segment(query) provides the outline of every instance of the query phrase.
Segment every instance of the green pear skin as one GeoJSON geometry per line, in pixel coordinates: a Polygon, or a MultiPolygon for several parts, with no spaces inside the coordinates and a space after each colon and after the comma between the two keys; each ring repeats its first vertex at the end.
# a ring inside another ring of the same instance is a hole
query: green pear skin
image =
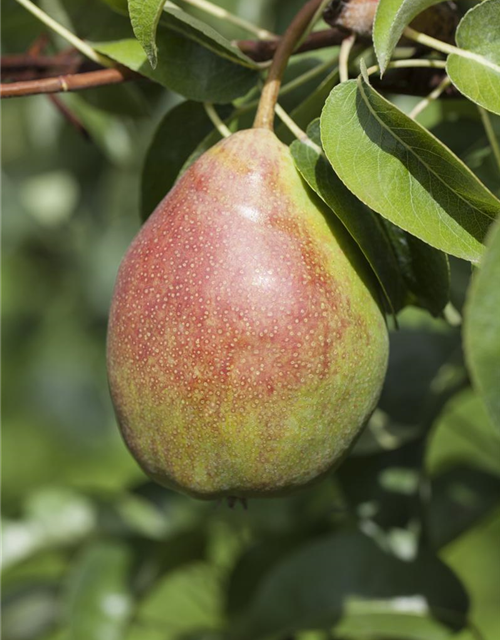
{"type": "Polygon", "coordinates": [[[268,129],[242,130],[212,147],[189,168],[140,230],[121,263],[113,296],[108,329],[107,356],[110,389],[121,431],[128,447],[145,472],[158,483],[204,500],[229,496],[239,498],[286,495],[324,475],[347,453],[377,403],[387,367],[388,336],[384,318],[376,301],[364,260],[338,221],[326,220],[324,206],[300,178],[288,148],[268,129]]]}

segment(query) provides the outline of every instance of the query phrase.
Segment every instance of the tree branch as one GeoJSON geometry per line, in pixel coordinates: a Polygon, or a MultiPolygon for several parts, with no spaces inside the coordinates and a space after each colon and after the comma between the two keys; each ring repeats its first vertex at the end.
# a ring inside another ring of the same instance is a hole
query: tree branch
{"type": "MultiPolygon", "coordinates": [[[[51,56],[46,55],[18,54],[1,57],[2,77],[22,77],[24,81],[0,83],[0,98],[7,98],[68,91],[76,91],[119,83],[131,80],[147,80],[143,76],[123,67],[91,70],[94,64],[83,59],[73,48],[51,56]],[[26,74],[31,74],[31,78],[26,78],[26,74]],[[43,77],[49,74],[55,77],[43,77]]],[[[425,96],[442,80],[442,73],[428,70],[397,70],[386,76],[383,81],[373,78],[372,83],[381,90],[397,93],[425,96]]],[[[337,29],[329,29],[312,33],[296,52],[297,53],[339,45],[350,34],[337,29]]],[[[264,61],[272,58],[279,41],[280,40],[242,40],[236,42],[241,51],[256,61],[264,61]]],[[[442,97],[461,97],[453,87],[449,87],[442,97]]]]}
{"type": "Polygon", "coordinates": [[[125,68],[108,68],[95,71],[18,82],[0,84],[0,98],[9,98],[30,95],[77,91],[95,87],[117,84],[127,81],[132,80],[144,79],[143,76],[125,68]]]}
{"type": "MultiPolygon", "coordinates": [[[[335,28],[332,28],[311,33],[294,54],[340,45],[343,40],[350,35],[349,33],[335,28]]],[[[235,42],[242,52],[256,62],[264,62],[272,59],[280,41],[280,37],[273,40],[240,40],[235,42]]]]}
{"type": "Polygon", "coordinates": [[[81,56],[73,50],[69,52],[64,52],[64,55],[59,54],[55,55],[35,55],[31,53],[19,54],[14,54],[2,57],[0,62],[2,74],[6,71],[19,70],[44,69],[55,68],[65,69],[74,66],[76,62],[81,62],[81,56]]]}

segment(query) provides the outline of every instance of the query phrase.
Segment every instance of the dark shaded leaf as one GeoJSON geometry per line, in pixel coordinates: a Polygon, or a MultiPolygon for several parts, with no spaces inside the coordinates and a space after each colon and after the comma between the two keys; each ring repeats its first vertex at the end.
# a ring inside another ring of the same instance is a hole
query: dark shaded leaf
{"type": "Polygon", "coordinates": [[[434,547],[439,548],[447,544],[475,525],[500,503],[500,478],[480,470],[463,466],[458,466],[434,478],[431,484],[431,498],[427,508],[427,532],[434,547]]]}
{"type": "Polygon", "coordinates": [[[385,229],[397,260],[402,277],[410,294],[406,302],[426,309],[436,316],[441,313],[449,300],[450,286],[450,270],[447,255],[432,247],[388,221],[382,218],[382,223],[385,229]]]}
{"type": "MultiPolygon", "coordinates": [[[[214,128],[202,104],[190,101],[186,101],[176,106],[165,115],[155,132],[154,136],[146,155],[142,173],[141,198],[141,216],[144,221],[173,186],[184,164],[199,144],[214,128]]],[[[220,109],[221,118],[227,116],[231,108],[220,109]]],[[[219,140],[221,135],[216,132],[219,140]]]]}
{"type": "Polygon", "coordinates": [[[303,629],[327,628],[341,621],[343,616],[373,612],[401,612],[413,613],[417,610],[430,618],[435,617],[443,623],[458,629],[464,625],[468,604],[467,597],[461,585],[451,571],[433,555],[422,553],[412,562],[404,562],[382,551],[373,540],[359,533],[352,532],[333,535],[305,546],[270,571],[250,605],[240,632],[240,638],[256,638],[277,633],[284,634],[303,629]]]}

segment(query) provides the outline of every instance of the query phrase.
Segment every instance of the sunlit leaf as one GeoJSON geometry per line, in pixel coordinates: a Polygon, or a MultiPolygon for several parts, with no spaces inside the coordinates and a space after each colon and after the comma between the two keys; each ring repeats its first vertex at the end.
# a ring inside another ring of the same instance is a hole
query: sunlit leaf
{"type": "Polygon", "coordinates": [[[364,203],[398,226],[438,249],[476,263],[484,252],[483,239],[492,220],[500,210],[500,202],[472,173],[460,160],[426,130],[382,97],[361,76],[356,80],[345,82],[335,88],[326,102],[321,118],[321,135],[325,152],[335,171],[350,190],[364,203]]]}
{"type": "Polygon", "coordinates": [[[395,257],[387,237],[378,218],[351,193],[338,178],[321,151],[319,131],[319,118],[307,128],[308,136],[316,146],[297,140],[292,143],[291,150],[296,165],[302,176],[310,186],[321,198],[341,221],[358,245],[370,264],[387,298],[389,309],[396,313],[402,306],[406,295],[405,285],[402,280],[395,257]]]}
{"type": "Polygon", "coordinates": [[[175,31],[183,35],[226,58],[253,69],[259,68],[257,64],[250,58],[241,52],[239,48],[231,43],[214,29],[202,21],[197,19],[189,14],[174,6],[169,4],[165,8],[160,21],[161,25],[173,31],[175,31]]]}
{"type": "MultiPolygon", "coordinates": [[[[134,38],[129,20],[109,10],[102,3],[89,0],[88,7],[79,0],[60,0],[73,27],[79,35],[89,41],[95,49],[148,78],[193,100],[222,103],[231,101],[247,93],[257,80],[257,65],[213,29],[177,8],[170,8],[163,11],[156,33],[157,57],[156,68],[152,67],[145,52],[138,40],[134,38]]],[[[142,3],[136,0],[137,7],[142,3]]]]}
{"type": "Polygon", "coordinates": [[[377,57],[381,72],[384,72],[390,60],[393,50],[400,39],[404,29],[413,19],[414,17],[427,8],[442,1],[443,0],[380,0],[378,5],[373,28],[373,40],[377,57]]]}
{"type": "Polygon", "coordinates": [[[229,102],[246,93],[255,83],[257,76],[254,70],[221,56],[178,33],[159,27],[157,35],[158,53],[158,64],[153,70],[138,40],[130,39],[93,43],[97,50],[133,70],[171,89],[192,100],[220,103],[229,102]]]}
{"type": "Polygon", "coordinates": [[[153,69],[157,66],[157,48],[155,40],[157,26],[166,0],[128,0],[128,9],[134,33],[144,50],[153,69]]]}
{"type": "Polygon", "coordinates": [[[447,62],[447,71],[453,83],[459,91],[476,103],[493,112],[500,115],[500,0],[486,0],[470,9],[459,24],[456,35],[457,46],[464,50],[464,55],[453,53],[449,55],[447,62]]]}

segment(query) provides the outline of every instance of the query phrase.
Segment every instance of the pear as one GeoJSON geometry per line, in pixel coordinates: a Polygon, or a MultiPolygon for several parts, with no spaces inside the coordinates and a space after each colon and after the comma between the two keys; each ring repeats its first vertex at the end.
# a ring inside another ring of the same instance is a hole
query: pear
{"type": "Polygon", "coordinates": [[[338,221],[328,218],[323,204],[299,177],[289,150],[270,130],[257,128],[238,132],[209,149],[185,173],[140,230],[120,265],[110,313],[107,354],[110,390],[123,437],[143,470],[160,484],[202,499],[283,496],[316,480],[332,469],[347,453],[376,405],[385,375],[388,353],[388,333],[369,271],[359,251],[338,221]]]}

